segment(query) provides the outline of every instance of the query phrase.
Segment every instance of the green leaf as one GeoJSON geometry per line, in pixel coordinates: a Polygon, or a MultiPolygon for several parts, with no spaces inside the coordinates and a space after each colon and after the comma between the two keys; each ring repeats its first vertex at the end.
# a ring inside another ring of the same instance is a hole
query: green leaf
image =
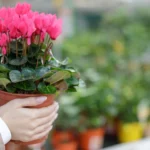
{"type": "Polygon", "coordinates": [[[76,88],[75,87],[72,87],[68,88],[67,92],[77,92],[76,88]]]}
{"type": "Polygon", "coordinates": [[[0,73],[0,78],[7,78],[7,73],[0,73]]]}
{"type": "Polygon", "coordinates": [[[21,72],[17,70],[13,70],[9,73],[9,77],[13,83],[20,82],[22,79],[21,72]]]}
{"type": "Polygon", "coordinates": [[[53,84],[65,79],[70,78],[71,75],[69,71],[59,71],[55,73],[50,77],[46,79],[45,80],[45,81],[50,83],[53,84]]]}
{"type": "Polygon", "coordinates": [[[36,70],[29,68],[22,68],[22,73],[21,71],[22,79],[26,79],[24,80],[29,79],[27,80],[35,78],[35,74],[36,76],[35,71],[36,70]]]}
{"type": "Polygon", "coordinates": [[[8,79],[4,78],[0,78],[0,85],[4,86],[6,89],[6,85],[10,83],[10,81],[8,79]]]}
{"type": "Polygon", "coordinates": [[[28,57],[30,58],[36,56],[40,48],[40,46],[35,44],[31,44],[29,48],[29,53],[28,57]]]}
{"type": "Polygon", "coordinates": [[[10,70],[6,65],[0,64],[0,72],[9,72],[10,70]]]}
{"type": "Polygon", "coordinates": [[[52,67],[60,67],[60,62],[54,58],[51,58],[50,62],[49,60],[49,65],[52,67]]]}
{"type": "Polygon", "coordinates": [[[65,60],[61,62],[61,64],[66,66],[67,65],[71,63],[71,59],[67,58],[65,60]]]}
{"type": "Polygon", "coordinates": [[[22,71],[23,72],[21,72],[17,70],[12,70],[9,74],[9,76],[12,82],[15,83],[27,80],[30,80],[35,78],[35,74],[36,75],[34,70],[30,68],[23,68],[22,71]]]}
{"type": "Polygon", "coordinates": [[[35,91],[36,90],[36,86],[34,82],[32,81],[22,81],[24,82],[19,82],[15,84],[14,83],[14,87],[16,87],[18,89],[26,91],[35,91]]]}
{"type": "Polygon", "coordinates": [[[57,83],[56,85],[55,83],[55,87],[60,91],[66,91],[68,88],[68,83],[67,85],[66,81],[62,80],[62,81],[57,83]]]}
{"type": "Polygon", "coordinates": [[[7,92],[14,93],[15,93],[16,89],[12,84],[8,84],[6,87],[7,92]]]}
{"type": "Polygon", "coordinates": [[[36,73],[36,77],[35,81],[41,79],[42,78],[47,74],[51,72],[50,67],[40,67],[36,69],[35,72],[36,73]]]}
{"type": "Polygon", "coordinates": [[[42,48],[43,51],[44,49],[44,52],[47,47],[47,45],[43,43],[41,48],[42,48]]]}
{"type": "Polygon", "coordinates": [[[27,63],[28,60],[27,57],[22,57],[24,58],[18,58],[10,60],[9,59],[9,63],[10,65],[19,66],[24,64],[27,63]]]}
{"type": "Polygon", "coordinates": [[[66,79],[66,83],[67,81],[68,86],[78,86],[79,84],[79,80],[77,78],[73,77],[66,79]]]}
{"type": "Polygon", "coordinates": [[[50,85],[46,86],[46,84],[42,82],[42,84],[41,82],[38,86],[38,91],[43,94],[52,94],[56,93],[57,89],[53,86],[50,85]]]}

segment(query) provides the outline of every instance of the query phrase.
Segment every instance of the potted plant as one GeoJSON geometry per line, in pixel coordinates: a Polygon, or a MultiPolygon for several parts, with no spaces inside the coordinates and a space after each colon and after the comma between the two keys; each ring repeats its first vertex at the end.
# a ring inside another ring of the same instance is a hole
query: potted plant
{"type": "MultiPolygon", "coordinates": [[[[62,20],[57,18],[56,15],[35,12],[31,10],[31,5],[27,3],[22,4],[18,3],[15,8],[7,8],[3,7],[0,11],[0,69],[0,95],[1,99],[0,102],[0,106],[8,102],[13,99],[17,98],[36,97],[42,95],[47,95],[47,101],[41,105],[37,106],[36,108],[44,107],[52,104],[56,95],[63,91],[75,91],[75,86],[77,86],[79,82],[79,75],[74,68],[71,67],[68,63],[68,59],[61,62],[57,60],[54,56],[52,52],[53,41],[61,34],[62,28],[62,20]]],[[[44,138],[36,141],[32,141],[28,143],[21,143],[24,144],[34,144],[42,141],[46,137],[42,137],[44,138]]]]}
{"type": "Polygon", "coordinates": [[[92,149],[96,150],[100,149],[103,145],[104,136],[105,132],[104,126],[106,121],[106,119],[104,115],[100,113],[99,108],[100,100],[98,96],[97,88],[96,86],[92,86],[94,87],[84,89],[78,94],[76,104],[79,108],[80,111],[78,127],[78,132],[80,148],[86,150],[88,150],[92,149]]]}
{"type": "Polygon", "coordinates": [[[52,139],[52,144],[55,150],[64,150],[68,149],[73,150],[77,150],[78,144],[76,138],[76,128],[78,125],[78,121],[79,109],[74,103],[73,96],[69,96],[65,95],[65,96],[60,97],[60,107],[59,114],[60,114],[55,124],[55,127],[51,137],[52,139]]]}
{"type": "Polygon", "coordinates": [[[141,86],[140,81],[141,76],[138,76],[138,72],[135,73],[137,74],[133,74],[132,77],[128,78],[128,81],[125,80],[127,79],[123,79],[122,84],[120,96],[121,102],[120,101],[119,111],[119,115],[118,117],[120,121],[118,131],[118,137],[120,142],[130,142],[138,140],[142,138],[143,134],[143,127],[141,121],[140,123],[139,110],[139,105],[142,100],[143,96],[144,98],[145,93],[143,88],[145,87],[141,86]]]}

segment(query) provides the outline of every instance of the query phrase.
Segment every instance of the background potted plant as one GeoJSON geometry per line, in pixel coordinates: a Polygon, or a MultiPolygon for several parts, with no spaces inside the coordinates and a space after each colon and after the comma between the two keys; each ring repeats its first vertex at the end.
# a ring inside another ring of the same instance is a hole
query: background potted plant
{"type": "Polygon", "coordinates": [[[70,95],[66,95],[59,98],[60,103],[60,107],[59,114],[60,114],[57,121],[56,121],[54,130],[51,136],[52,144],[54,148],[54,149],[59,150],[64,150],[68,149],[73,150],[77,150],[78,145],[76,137],[77,136],[75,131],[77,130],[78,124],[79,109],[74,103],[74,98],[70,95]]]}
{"type": "Polygon", "coordinates": [[[141,84],[141,74],[139,77],[139,72],[137,72],[128,78],[128,80],[127,82],[126,77],[122,80],[122,84],[120,96],[121,102],[119,108],[119,117],[118,115],[120,122],[118,132],[118,137],[120,142],[129,142],[138,140],[142,138],[143,134],[143,126],[141,122],[140,123],[139,110],[139,106],[141,102],[143,97],[145,96],[145,92],[144,88],[141,84]]]}
{"type": "Polygon", "coordinates": [[[80,113],[78,127],[78,132],[80,148],[83,149],[87,150],[92,149],[100,149],[103,145],[104,136],[105,132],[104,126],[106,121],[106,119],[104,115],[100,113],[99,108],[99,104],[97,103],[99,99],[96,94],[97,90],[97,88],[96,87],[92,87],[90,88],[84,89],[77,97],[76,105],[79,107],[80,113]]]}
{"type": "MultiPolygon", "coordinates": [[[[55,95],[63,91],[75,91],[75,86],[77,86],[79,82],[79,75],[76,70],[68,65],[68,59],[61,62],[54,57],[52,53],[53,40],[55,40],[61,34],[62,28],[62,19],[57,19],[56,15],[35,12],[31,10],[31,5],[26,3],[21,4],[19,3],[13,8],[4,8],[0,9],[0,19],[1,17],[0,26],[0,46],[1,50],[0,59],[0,95],[1,99],[0,101],[0,105],[2,105],[13,99],[17,98],[36,97],[42,95],[47,95],[47,101],[41,105],[37,106],[36,108],[44,107],[52,104],[54,100],[55,95]]],[[[44,138],[36,141],[32,141],[28,143],[21,143],[24,144],[32,144],[37,143],[44,139],[44,138]]]]}

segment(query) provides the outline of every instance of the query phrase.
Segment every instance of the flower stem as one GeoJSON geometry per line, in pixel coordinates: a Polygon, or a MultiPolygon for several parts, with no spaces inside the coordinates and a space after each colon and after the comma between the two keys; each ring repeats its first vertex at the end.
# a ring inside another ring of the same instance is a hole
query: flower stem
{"type": "Polygon", "coordinates": [[[18,56],[18,40],[16,40],[16,59],[18,56]]]}
{"type": "Polygon", "coordinates": [[[44,53],[43,62],[44,65],[45,63],[47,54],[48,54],[49,49],[52,49],[53,43],[51,42],[47,47],[44,53]]]}
{"type": "Polygon", "coordinates": [[[23,56],[26,56],[27,52],[27,43],[25,38],[23,41],[23,56]]]}

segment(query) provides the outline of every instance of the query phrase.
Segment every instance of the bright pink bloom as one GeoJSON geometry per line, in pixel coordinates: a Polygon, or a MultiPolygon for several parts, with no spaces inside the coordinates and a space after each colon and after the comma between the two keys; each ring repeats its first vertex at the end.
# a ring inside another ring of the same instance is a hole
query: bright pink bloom
{"type": "Polygon", "coordinates": [[[34,24],[33,19],[28,18],[28,17],[29,16],[25,15],[23,16],[22,16],[21,20],[18,26],[18,30],[20,31],[22,37],[27,38],[27,42],[29,46],[31,43],[31,37],[33,33],[34,33],[36,29],[34,24]]]}
{"type": "Polygon", "coordinates": [[[50,20],[49,16],[43,13],[42,13],[38,15],[37,14],[34,21],[36,29],[36,30],[35,34],[38,35],[40,35],[40,42],[43,42],[46,35],[46,32],[49,25],[50,20]]]}
{"type": "Polygon", "coordinates": [[[2,48],[2,52],[5,56],[6,54],[6,47],[8,42],[8,38],[6,34],[2,33],[4,34],[1,34],[0,39],[0,47],[2,48]]]}
{"type": "Polygon", "coordinates": [[[27,3],[18,3],[15,8],[15,10],[17,14],[22,15],[27,14],[31,9],[31,5],[27,3]]]}
{"type": "Polygon", "coordinates": [[[7,52],[6,47],[2,47],[2,54],[5,55],[6,55],[7,52]]]}
{"type": "Polygon", "coordinates": [[[1,33],[0,40],[0,46],[7,46],[8,41],[8,37],[4,32],[2,35],[1,33]]]}
{"type": "Polygon", "coordinates": [[[56,18],[53,22],[52,21],[50,26],[49,26],[47,31],[49,35],[52,40],[56,40],[56,39],[62,32],[62,20],[60,19],[57,20],[56,18]]]}

